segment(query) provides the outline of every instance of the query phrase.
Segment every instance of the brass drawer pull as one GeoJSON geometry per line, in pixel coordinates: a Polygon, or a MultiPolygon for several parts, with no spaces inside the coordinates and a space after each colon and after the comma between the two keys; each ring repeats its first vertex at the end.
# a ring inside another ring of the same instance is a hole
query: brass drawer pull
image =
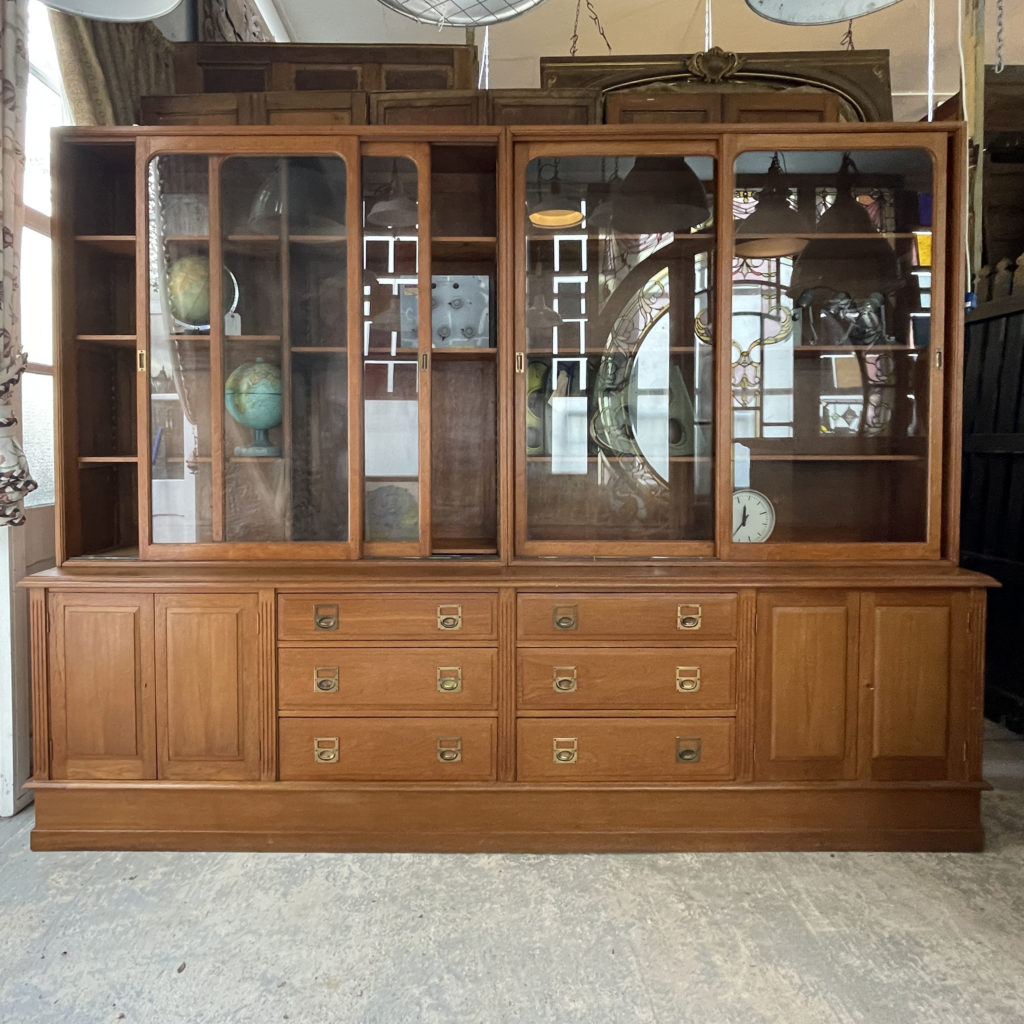
{"type": "Polygon", "coordinates": [[[578,606],[574,604],[572,605],[556,606],[553,610],[553,624],[556,629],[562,631],[567,631],[576,630],[578,625],[578,606]]]}
{"type": "Polygon", "coordinates": [[[701,671],[700,667],[690,667],[676,666],[676,688],[678,692],[694,692],[699,691],[701,684],[701,671]]]}
{"type": "Polygon", "coordinates": [[[462,668],[457,667],[437,667],[437,691],[444,693],[454,693],[461,692],[462,688],[462,668]]]}
{"type": "Polygon", "coordinates": [[[562,693],[576,692],[578,685],[578,674],[576,666],[569,666],[565,667],[553,667],[553,690],[562,693]]]}
{"type": "Polygon", "coordinates": [[[553,762],[563,764],[576,763],[578,755],[578,741],[576,737],[553,737],[553,762]]]}
{"type": "Polygon", "coordinates": [[[319,631],[337,631],[339,622],[339,607],[335,604],[321,604],[314,606],[314,628],[319,631]]]}
{"type": "Polygon", "coordinates": [[[695,763],[701,761],[701,747],[702,741],[698,738],[688,738],[676,737],[676,761],[683,763],[695,763]]]}
{"type": "Polygon", "coordinates": [[[461,761],[462,757],[462,741],[461,737],[439,737],[437,740],[437,757],[440,762],[447,763],[455,763],[461,761]]]}
{"type": "Polygon", "coordinates": [[[321,763],[333,763],[338,761],[339,757],[339,737],[315,737],[313,741],[314,760],[321,763]]]}
{"type": "Polygon", "coordinates": [[[702,618],[702,607],[698,604],[681,604],[677,606],[677,628],[681,630],[695,630],[700,629],[702,618]]]}
{"type": "Polygon", "coordinates": [[[462,609],[461,605],[439,605],[437,608],[437,624],[439,629],[446,630],[457,630],[462,628],[462,609]]]}
{"type": "Polygon", "coordinates": [[[315,666],[313,672],[313,687],[316,692],[323,693],[334,693],[339,691],[339,670],[338,666],[315,666]]]}

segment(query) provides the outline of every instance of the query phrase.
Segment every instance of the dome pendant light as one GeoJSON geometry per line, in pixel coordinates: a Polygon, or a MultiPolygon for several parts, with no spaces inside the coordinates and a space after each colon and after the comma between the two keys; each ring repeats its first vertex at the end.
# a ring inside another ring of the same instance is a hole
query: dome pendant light
{"type": "Polygon", "coordinates": [[[612,226],[619,234],[685,234],[707,221],[711,214],[709,202],[702,183],[695,172],[682,157],[662,156],[637,157],[624,179],[616,197],[612,217],[612,226]]]}
{"type": "Polygon", "coordinates": [[[782,171],[779,154],[775,152],[753,213],[736,225],[735,256],[744,259],[778,258],[795,255],[806,247],[808,239],[799,234],[810,231],[803,217],[789,205],[789,191],[782,181],[782,171]]]}
{"type": "Polygon", "coordinates": [[[570,229],[579,226],[584,218],[579,204],[574,204],[562,195],[557,161],[555,159],[552,176],[547,182],[547,195],[543,193],[540,178],[540,169],[538,169],[537,201],[528,205],[528,219],[533,226],[548,230],[570,229]]]}

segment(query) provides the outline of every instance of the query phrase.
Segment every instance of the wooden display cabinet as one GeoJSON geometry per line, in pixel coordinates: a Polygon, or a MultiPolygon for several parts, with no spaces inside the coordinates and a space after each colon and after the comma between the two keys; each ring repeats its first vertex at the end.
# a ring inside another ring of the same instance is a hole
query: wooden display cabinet
{"type": "Polygon", "coordinates": [[[58,255],[59,567],[30,578],[38,848],[565,850],[829,848],[963,850],[980,848],[980,692],[986,577],[956,569],[963,129],[947,125],[522,128],[74,129],[58,133],[55,235],[58,255]]]}

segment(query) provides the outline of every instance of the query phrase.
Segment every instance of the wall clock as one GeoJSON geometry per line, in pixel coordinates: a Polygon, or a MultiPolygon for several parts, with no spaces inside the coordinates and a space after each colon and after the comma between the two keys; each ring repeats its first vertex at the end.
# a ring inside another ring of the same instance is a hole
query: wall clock
{"type": "Polygon", "coordinates": [[[775,510],[770,500],[761,492],[747,488],[735,490],[733,496],[732,541],[743,543],[757,543],[766,541],[770,536],[775,526],[775,510]]]}

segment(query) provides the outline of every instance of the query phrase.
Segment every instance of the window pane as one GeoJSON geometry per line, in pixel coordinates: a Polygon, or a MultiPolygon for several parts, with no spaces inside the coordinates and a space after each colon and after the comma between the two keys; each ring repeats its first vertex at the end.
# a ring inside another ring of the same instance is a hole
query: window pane
{"type": "Polygon", "coordinates": [[[52,246],[49,238],[28,228],[23,228],[20,283],[21,329],[21,344],[31,362],[51,365],[53,356],[52,287],[52,246]]]}
{"type": "Polygon", "coordinates": [[[23,449],[26,455],[32,475],[38,484],[38,489],[27,495],[25,504],[29,507],[51,504],[55,502],[54,477],[54,437],[53,378],[44,374],[25,373],[21,383],[22,405],[23,449]]]}
{"type": "Polygon", "coordinates": [[[51,211],[50,176],[50,129],[65,123],[63,105],[59,96],[34,75],[30,75],[27,92],[26,137],[25,145],[26,165],[24,180],[24,199],[25,205],[48,215],[51,211]]]}
{"type": "Polygon", "coordinates": [[[31,66],[38,71],[53,84],[61,83],[59,64],[51,30],[47,8],[36,0],[29,3],[29,50],[31,66]]]}

